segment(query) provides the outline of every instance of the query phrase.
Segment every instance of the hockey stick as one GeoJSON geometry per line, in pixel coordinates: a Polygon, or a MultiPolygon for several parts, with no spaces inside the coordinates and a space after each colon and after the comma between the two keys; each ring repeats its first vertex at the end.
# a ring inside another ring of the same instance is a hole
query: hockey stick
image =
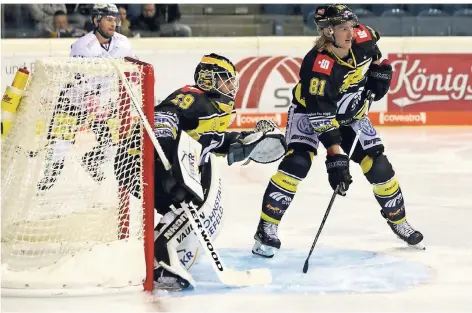
{"type": "MultiPolygon", "coordinates": [[[[192,202],[190,205],[183,202],[181,205],[188,218],[201,245],[210,259],[212,266],[220,281],[225,285],[238,287],[269,284],[272,280],[272,276],[270,270],[266,268],[239,271],[230,269],[224,265],[220,256],[212,242],[211,237],[203,226],[198,216],[197,208],[192,202]]],[[[137,99],[132,91],[126,76],[118,67],[115,63],[113,63],[122,80],[124,86],[133,104],[137,111],[146,131],[152,142],[166,170],[170,170],[171,166],[162,149],[156,137],[152,128],[138,103],[137,99]]]]}
{"type": "MultiPolygon", "coordinates": [[[[309,253],[305,261],[303,268],[303,273],[307,273],[309,266],[309,260],[312,253],[315,247],[322,230],[327,219],[335,199],[339,191],[341,185],[338,185],[333,193],[330,201],[324,216],[309,253]]],[[[361,130],[360,125],[358,129],[348,156],[349,160],[352,156],[358,142],[361,130]]],[[[369,90],[367,93],[367,98],[369,102],[367,109],[364,116],[367,116],[372,102],[375,95],[369,90]]]]}

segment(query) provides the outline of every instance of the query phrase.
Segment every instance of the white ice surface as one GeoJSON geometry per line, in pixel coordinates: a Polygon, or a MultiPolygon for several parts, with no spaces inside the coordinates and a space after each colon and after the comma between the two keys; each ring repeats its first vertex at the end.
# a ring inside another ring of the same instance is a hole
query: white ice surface
{"type": "MultiPolygon", "coordinates": [[[[386,154],[394,166],[405,197],[408,221],[425,235],[426,252],[407,249],[393,234],[379,214],[379,208],[372,194],[371,188],[356,165],[352,164],[354,182],[346,198],[337,198],[319,241],[320,247],[368,251],[401,258],[407,261],[419,262],[430,268],[433,274],[425,284],[396,292],[380,293],[324,294],[296,295],[268,294],[238,295],[220,293],[216,295],[157,297],[141,294],[64,298],[2,298],[2,312],[66,311],[127,312],[197,311],[280,312],[324,312],[328,311],[359,312],[472,312],[472,127],[404,128],[379,128],[386,146],[386,154]]],[[[249,255],[253,242],[252,238],[259,219],[261,199],[267,183],[277,166],[273,164],[264,166],[252,164],[246,167],[234,166],[224,169],[226,185],[232,205],[227,208],[227,222],[217,241],[217,248],[243,248],[249,255]]],[[[280,236],[285,249],[300,249],[307,253],[323,216],[331,194],[324,166],[324,152],[320,152],[313,165],[308,177],[302,184],[280,227],[280,236]]]]}

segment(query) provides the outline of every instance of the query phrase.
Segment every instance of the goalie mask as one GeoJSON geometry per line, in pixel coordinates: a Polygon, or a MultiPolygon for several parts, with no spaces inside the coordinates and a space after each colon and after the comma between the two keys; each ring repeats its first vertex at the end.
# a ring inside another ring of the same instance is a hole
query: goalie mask
{"type": "MultiPolygon", "coordinates": [[[[211,95],[217,96],[222,95],[229,98],[229,100],[234,100],[235,97],[239,88],[239,82],[236,70],[234,64],[225,57],[212,53],[213,54],[203,56],[195,71],[194,78],[196,85],[201,89],[211,95]]],[[[232,101],[221,101],[228,104],[232,101]]]]}

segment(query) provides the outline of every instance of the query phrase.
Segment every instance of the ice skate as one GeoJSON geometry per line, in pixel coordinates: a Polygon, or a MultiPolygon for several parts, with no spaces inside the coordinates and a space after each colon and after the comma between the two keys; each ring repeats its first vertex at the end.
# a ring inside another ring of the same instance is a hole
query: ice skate
{"type": "Polygon", "coordinates": [[[168,271],[162,267],[158,267],[158,268],[154,270],[154,289],[157,289],[171,291],[178,291],[186,289],[190,286],[189,282],[181,277],[168,271]]]}
{"type": "Polygon", "coordinates": [[[406,242],[409,246],[421,250],[425,250],[425,247],[422,242],[424,236],[420,232],[413,229],[406,220],[398,224],[393,223],[389,221],[386,221],[392,230],[397,236],[399,238],[406,242]]]}
{"type": "Polygon", "coordinates": [[[281,242],[277,236],[278,226],[277,224],[272,223],[262,220],[260,220],[256,233],[254,237],[255,241],[252,251],[253,254],[261,256],[267,258],[273,258],[276,249],[280,249],[281,245],[281,242]]]}

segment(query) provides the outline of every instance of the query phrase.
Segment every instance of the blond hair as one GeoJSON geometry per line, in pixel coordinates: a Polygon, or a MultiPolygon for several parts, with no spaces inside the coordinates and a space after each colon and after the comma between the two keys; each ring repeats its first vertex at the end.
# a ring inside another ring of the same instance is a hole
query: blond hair
{"type": "Polygon", "coordinates": [[[320,49],[326,49],[329,43],[331,43],[331,39],[325,35],[322,29],[320,28],[316,29],[318,30],[319,36],[315,42],[315,48],[319,50],[320,49]]]}
{"type": "Polygon", "coordinates": [[[315,42],[315,47],[317,50],[322,49],[326,49],[329,43],[331,42],[330,39],[323,35],[321,35],[315,42]]]}

